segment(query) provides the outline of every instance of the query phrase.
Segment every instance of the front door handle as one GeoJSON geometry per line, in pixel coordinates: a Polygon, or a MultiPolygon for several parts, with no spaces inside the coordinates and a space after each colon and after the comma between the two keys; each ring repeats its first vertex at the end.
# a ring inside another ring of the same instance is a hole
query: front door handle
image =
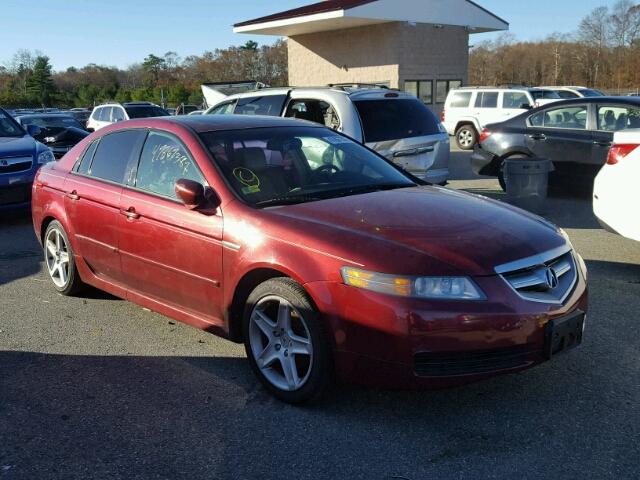
{"type": "Polygon", "coordinates": [[[530,134],[529,137],[534,140],[546,140],[546,138],[547,138],[545,134],[530,134]]]}
{"type": "Polygon", "coordinates": [[[121,210],[120,213],[128,218],[128,219],[132,220],[139,219],[141,215],[136,212],[134,207],[130,207],[126,210],[121,210]]]}
{"type": "Polygon", "coordinates": [[[602,141],[596,140],[592,142],[594,143],[592,144],[604,147],[609,147],[611,146],[611,142],[607,141],[602,141]]]}
{"type": "Polygon", "coordinates": [[[78,195],[76,190],[73,190],[73,191],[66,194],[67,198],[76,201],[80,199],[80,196],[78,195]]]}

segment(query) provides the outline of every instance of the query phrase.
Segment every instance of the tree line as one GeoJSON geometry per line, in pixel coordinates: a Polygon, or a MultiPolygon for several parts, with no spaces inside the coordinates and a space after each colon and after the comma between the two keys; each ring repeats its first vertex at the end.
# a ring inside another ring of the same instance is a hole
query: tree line
{"type": "Polygon", "coordinates": [[[281,40],[272,45],[260,45],[253,41],[247,41],[244,45],[204,52],[203,54],[181,58],[174,52],[168,52],[162,55],[150,54],[141,62],[124,69],[109,66],[90,64],[81,68],[71,67],[64,71],[54,72],[49,57],[39,51],[19,50],[6,64],[0,64],[0,106],[9,108],[53,106],[65,108],[91,106],[105,102],[150,101],[168,106],[176,106],[182,103],[198,105],[202,103],[201,84],[208,82],[227,82],[239,80],[255,80],[274,86],[285,85],[287,80],[287,56],[286,43],[281,40]]]}
{"type": "Polygon", "coordinates": [[[619,0],[611,6],[603,6],[595,9],[582,19],[576,31],[571,33],[555,33],[540,41],[530,42],[517,41],[511,34],[505,34],[494,41],[485,41],[473,47],[470,53],[469,80],[472,85],[522,84],[527,85],[584,85],[615,93],[635,92],[640,85],[640,6],[629,0],[619,0]]]}

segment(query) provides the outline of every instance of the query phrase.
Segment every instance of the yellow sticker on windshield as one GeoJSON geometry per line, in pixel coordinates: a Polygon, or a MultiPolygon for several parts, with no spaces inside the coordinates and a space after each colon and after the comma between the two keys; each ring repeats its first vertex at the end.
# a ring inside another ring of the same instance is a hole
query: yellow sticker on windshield
{"type": "Polygon", "coordinates": [[[242,193],[247,194],[257,193],[261,191],[260,188],[260,181],[256,174],[249,169],[242,167],[238,167],[233,170],[233,174],[236,179],[245,186],[242,189],[242,193]]]}

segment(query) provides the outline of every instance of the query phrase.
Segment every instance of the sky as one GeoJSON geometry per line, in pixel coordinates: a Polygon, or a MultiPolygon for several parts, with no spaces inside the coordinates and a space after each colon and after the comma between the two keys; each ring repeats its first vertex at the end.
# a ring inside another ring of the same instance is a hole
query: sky
{"type": "MultiPolygon", "coordinates": [[[[122,67],[139,62],[150,53],[161,55],[168,51],[175,51],[182,57],[229,46],[242,44],[251,38],[262,44],[275,42],[276,37],[233,34],[232,24],[310,3],[314,0],[280,0],[276,3],[257,0],[0,0],[0,64],[7,64],[18,49],[40,50],[50,57],[55,70],[63,70],[70,66],[83,66],[89,63],[122,67]]],[[[554,32],[568,33],[575,30],[581,18],[596,7],[613,3],[613,0],[539,0],[532,2],[521,0],[474,0],[478,3],[510,23],[510,31],[517,39],[530,40],[540,39],[554,32]]],[[[495,34],[476,34],[471,36],[471,44],[495,37],[495,34]]]]}

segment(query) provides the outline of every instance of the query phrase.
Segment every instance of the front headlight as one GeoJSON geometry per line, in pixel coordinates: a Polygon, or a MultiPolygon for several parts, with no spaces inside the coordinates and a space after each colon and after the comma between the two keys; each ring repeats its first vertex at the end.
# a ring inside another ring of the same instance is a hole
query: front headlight
{"type": "Polygon", "coordinates": [[[447,277],[431,276],[417,277],[401,276],[372,272],[350,267],[342,267],[341,272],[344,283],[354,287],[397,296],[417,298],[452,300],[484,300],[487,298],[469,277],[447,277]]]}
{"type": "Polygon", "coordinates": [[[48,150],[44,151],[39,154],[37,158],[37,162],[40,164],[44,164],[49,163],[55,161],[55,158],[52,151],[48,149],[48,150]]]}

